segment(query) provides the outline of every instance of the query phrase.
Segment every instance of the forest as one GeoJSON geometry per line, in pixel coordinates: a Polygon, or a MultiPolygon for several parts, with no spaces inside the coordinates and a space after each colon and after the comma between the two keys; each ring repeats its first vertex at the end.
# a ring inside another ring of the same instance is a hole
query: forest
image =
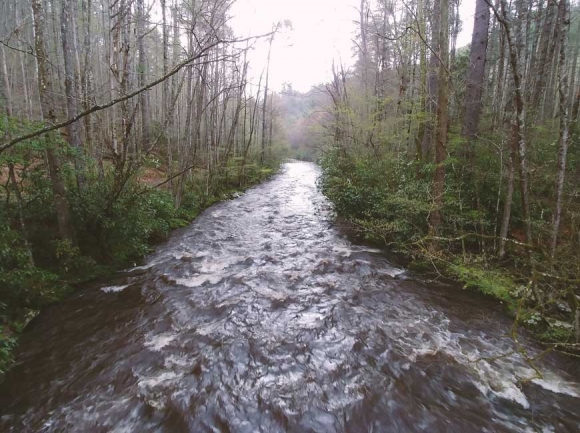
{"type": "Polygon", "coordinates": [[[204,208],[268,177],[277,165],[278,154],[272,151],[273,117],[267,70],[256,83],[249,82],[247,53],[256,39],[271,39],[274,33],[248,38],[237,38],[228,23],[231,0],[219,0],[147,2],[143,0],[42,0],[24,1],[10,0],[0,5],[0,261],[0,372],[9,360],[19,332],[40,309],[62,298],[81,283],[140,261],[171,229],[187,225],[204,208]]]}
{"type": "Polygon", "coordinates": [[[403,432],[578,432],[580,423],[580,0],[1,0],[0,5],[0,431],[328,432],[374,431],[403,432]]]}
{"type": "Polygon", "coordinates": [[[326,196],[333,202],[337,215],[359,235],[401,254],[416,270],[432,274],[434,279],[451,278],[501,301],[516,320],[513,332],[524,326],[551,348],[577,351],[580,340],[580,198],[580,70],[578,62],[580,43],[580,4],[566,0],[477,0],[473,17],[461,20],[458,1],[440,0],[395,1],[387,0],[361,0],[358,10],[354,67],[336,62],[332,67],[333,79],[294,100],[294,108],[305,113],[307,135],[316,146],[323,172],[320,185],[326,196]],[[473,29],[470,46],[457,48],[457,36],[463,25],[473,29]]]}
{"type": "Polygon", "coordinates": [[[268,66],[255,78],[249,76],[248,54],[257,39],[272,43],[282,24],[273,25],[272,32],[240,39],[229,24],[231,0],[10,0],[0,5],[0,372],[8,365],[19,333],[42,308],[58,301],[85,282],[139,262],[171,229],[188,225],[205,208],[271,176],[285,156],[318,161],[322,170],[319,185],[341,223],[365,240],[397,253],[412,269],[436,279],[452,279],[500,301],[515,319],[513,335],[523,325],[548,347],[577,353],[580,342],[580,125],[580,3],[570,0],[476,0],[474,16],[460,17],[460,0],[360,0],[356,8],[352,64],[339,61],[327,66],[333,77],[305,92],[270,88],[268,66]],[[457,36],[463,27],[473,28],[471,44],[458,47],[457,36]]]}

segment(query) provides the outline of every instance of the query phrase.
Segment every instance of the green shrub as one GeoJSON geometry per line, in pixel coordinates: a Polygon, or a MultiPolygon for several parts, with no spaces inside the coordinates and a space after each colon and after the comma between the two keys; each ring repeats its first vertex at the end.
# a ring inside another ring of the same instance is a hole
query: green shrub
{"type": "Polygon", "coordinates": [[[12,351],[16,345],[17,341],[15,337],[9,334],[8,335],[0,324],[0,376],[5,373],[6,370],[10,365],[13,361],[13,356],[12,351]]]}
{"type": "Polygon", "coordinates": [[[111,265],[122,266],[147,254],[150,250],[150,241],[164,238],[175,223],[178,215],[175,209],[173,199],[168,192],[155,189],[144,193],[142,188],[134,182],[129,183],[115,201],[111,203],[111,185],[95,182],[91,186],[87,185],[81,196],[76,196],[73,208],[74,222],[80,249],[84,254],[93,257],[97,260],[111,265]]]}
{"type": "Polygon", "coordinates": [[[464,283],[464,287],[478,290],[485,294],[506,302],[511,305],[515,302],[512,292],[518,285],[504,272],[486,269],[473,265],[468,265],[461,263],[455,263],[449,266],[449,272],[454,276],[464,283]]]}
{"type": "Polygon", "coordinates": [[[66,290],[66,285],[60,284],[58,275],[52,271],[33,266],[30,262],[28,251],[25,247],[19,232],[11,228],[3,221],[0,225],[0,295],[5,309],[16,306],[20,309],[36,309],[59,298],[66,290]]]}
{"type": "Polygon", "coordinates": [[[327,154],[321,161],[322,169],[320,184],[322,191],[334,204],[334,209],[337,214],[354,222],[366,232],[390,242],[404,242],[422,237],[427,231],[427,219],[430,208],[429,204],[429,182],[416,176],[414,164],[405,163],[402,159],[392,158],[383,158],[379,160],[373,157],[353,160],[340,157],[337,150],[327,154]]]}

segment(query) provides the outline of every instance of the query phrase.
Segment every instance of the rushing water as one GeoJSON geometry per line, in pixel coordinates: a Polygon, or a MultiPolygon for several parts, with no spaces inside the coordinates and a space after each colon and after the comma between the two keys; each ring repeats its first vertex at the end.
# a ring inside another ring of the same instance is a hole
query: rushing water
{"type": "MultiPolygon", "coordinates": [[[[543,378],[530,380],[536,374],[508,336],[511,323],[483,298],[411,279],[376,251],[351,244],[332,227],[328,203],[316,188],[317,168],[310,163],[287,163],[279,175],[234,200],[211,207],[190,226],[179,231],[142,266],[129,270],[106,287],[89,287],[64,302],[43,311],[23,337],[17,364],[0,389],[0,431],[151,432],[276,432],[280,431],[345,432],[425,431],[429,432],[580,431],[580,386],[554,357],[537,363],[543,378]]],[[[522,339],[521,343],[532,357],[540,350],[522,339]]]]}

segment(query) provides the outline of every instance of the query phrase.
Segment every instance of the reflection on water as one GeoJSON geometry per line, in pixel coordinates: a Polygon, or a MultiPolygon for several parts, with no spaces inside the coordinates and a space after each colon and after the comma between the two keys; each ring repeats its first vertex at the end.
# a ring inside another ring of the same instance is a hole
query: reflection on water
{"type": "MultiPolygon", "coordinates": [[[[378,251],[352,245],[332,228],[327,200],[316,190],[317,167],[309,163],[295,162],[286,164],[281,174],[237,199],[211,207],[190,226],[179,231],[141,267],[132,269],[106,286],[88,287],[67,301],[44,311],[24,337],[16,366],[0,390],[0,429],[9,431],[232,432],[312,431],[316,432],[435,431],[580,431],[580,386],[551,358],[541,365],[544,378],[521,384],[535,374],[520,354],[490,359],[514,351],[514,344],[506,335],[511,323],[484,300],[472,295],[397,277],[404,271],[388,263],[378,251]]],[[[531,345],[530,355],[539,351],[531,345]]]]}

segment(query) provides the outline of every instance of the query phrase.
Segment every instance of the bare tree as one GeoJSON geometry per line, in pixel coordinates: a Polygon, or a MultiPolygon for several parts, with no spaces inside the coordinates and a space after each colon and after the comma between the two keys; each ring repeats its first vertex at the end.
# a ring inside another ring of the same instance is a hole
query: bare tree
{"type": "MultiPolygon", "coordinates": [[[[145,45],[146,31],[146,15],[145,11],[144,0],[137,0],[137,39],[138,61],[137,67],[138,75],[138,86],[142,87],[147,81],[148,64],[147,59],[147,53],[145,45]]],[[[141,119],[141,140],[140,147],[147,149],[150,145],[150,132],[151,124],[150,101],[149,92],[144,92],[140,95],[141,119]]]]}
{"type": "Polygon", "coordinates": [[[490,15],[489,8],[485,0],[477,0],[476,4],[470,54],[470,61],[465,94],[465,112],[463,129],[463,133],[470,141],[474,139],[476,135],[481,112],[484,78],[487,54],[488,34],[490,15]]]}
{"type": "Polygon", "coordinates": [[[558,156],[556,182],[556,203],[553,216],[552,225],[553,223],[550,251],[553,258],[555,253],[558,239],[558,234],[562,215],[564,183],[565,177],[569,137],[568,94],[568,71],[566,67],[566,52],[568,35],[569,19],[569,6],[567,0],[560,0],[558,7],[558,20],[556,29],[559,39],[560,50],[559,55],[558,80],[559,102],[559,116],[560,120],[559,129],[558,156]]]}
{"type": "MultiPolygon", "coordinates": [[[[71,118],[77,114],[78,110],[77,102],[78,98],[77,91],[78,87],[76,78],[77,76],[74,59],[75,59],[76,43],[75,45],[73,28],[75,20],[73,16],[73,12],[72,5],[70,0],[62,0],[61,9],[61,34],[64,64],[65,77],[64,82],[65,86],[67,111],[67,117],[71,118]]],[[[72,122],[67,128],[69,144],[76,150],[75,164],[78,189],[82,188],[84,177],[84,171],[82,161],[82,154],[81,139],[78,122],[72,122]]]]}
{"type": "Polygon", "coordinates": [[[436,234],[441,222],[442,216],[443,198],[445,183],[445,161],[447,157],[447,149],[448,106],[449,98],[448,94],[449,80],[449,0],[438,0],[439,6],[440,20],[437,57],[439,58],[439,69],[437,78],[438,84],[437,115],[437,124],[435,146],[435,160],[436,166],[434,174],[433,191],[433,209],[430,215],[430,230],[436,234]]]}
{"type": "Polygon", "coordinates": [[[437,100],[439,93],[439,75],[440,61],[438,48],[440,44],[441,30],[442,26],[441,19],[441,0],[433,0],[433,5],[431,13],[431,42],[430,40],[431,51],[427,81],[428,96],[427,99],[427,120],[425,123],[425,129],[422,141],[422,154],[425,161],[432,161],[433,153],[434,132],[436,128],[436,120],[437,100]]]}
{"type": "MultiPolygon", "coordinates": [[[[522,78],[520,70],[520,51],[516,42],[522,38],[519,34],[520,26],[516,20],[516,25],[512,29],[512,19],[509,15],[509,9],[505,0],[500,0],[501,11],[499,11],[486,0],[494,12],[495,16],[502,25],[505,33],[509,54],[509,62],[514,83],[513,95],[515,110],[512,123],[511,149],[517,151],[522,209],[527,243],[532,245],[532,233],[530,217],[530,207],[527,154],[525,136],[525,105],[523,93],[522,78]]],[[[499,253],[501,257],[505,249],[505,239],[511,211],[511,203],[507,203],[504,212],[501,233],[499,253]]],[[[511,157],[512,166],[516,164],[515,158],[511,157]]],[[[510,183],[512,178],[510,174],[510,183]]]]}
{"type": "Polygon", "coordinates": [[[9,78],[7,61],[6,56],[4,45],[0,45],[0,72],[2,75],[2,83],[1,91],[2,89],[1,97],[5,110],[7,116],[12,116],[12,100],[10,82],[9,78]]]}
{"type": "MultiPolygon", "coordinates": [[[[52,74],[48,63],[47,52],[45,45],[45,14],[43,0],[32,0],[32,5],[34,24],[35,50],[38,73],[38,85],[40,96],[42,116],[42,120],[50,124],[56,123],[55,103],[53,99],[52,86],[52,74]]],[[[51,181],[60,237],[64,240],[74,243],[73,232],[68,203],[66,197],[66,189],[61,173],[61,165],[58,153],[58,149],[54,149],[50,143],[46,149],[46,153],[51,181]]]]}
{"type": "Polygon", "coordinates": [[[270,60],[271,50],[272,44],[276,29],[275,28],[269,39],[269,45],[267,61],[266,72],[264,95],[262,105],[262,125],[261,148],[261,152],[260,159],[262,164],[264,163],[265,155],[266,144],[267,140],[266,129],[267,121],[266,110],[268,99],[269,70],[270,64],[270,60]]]}

